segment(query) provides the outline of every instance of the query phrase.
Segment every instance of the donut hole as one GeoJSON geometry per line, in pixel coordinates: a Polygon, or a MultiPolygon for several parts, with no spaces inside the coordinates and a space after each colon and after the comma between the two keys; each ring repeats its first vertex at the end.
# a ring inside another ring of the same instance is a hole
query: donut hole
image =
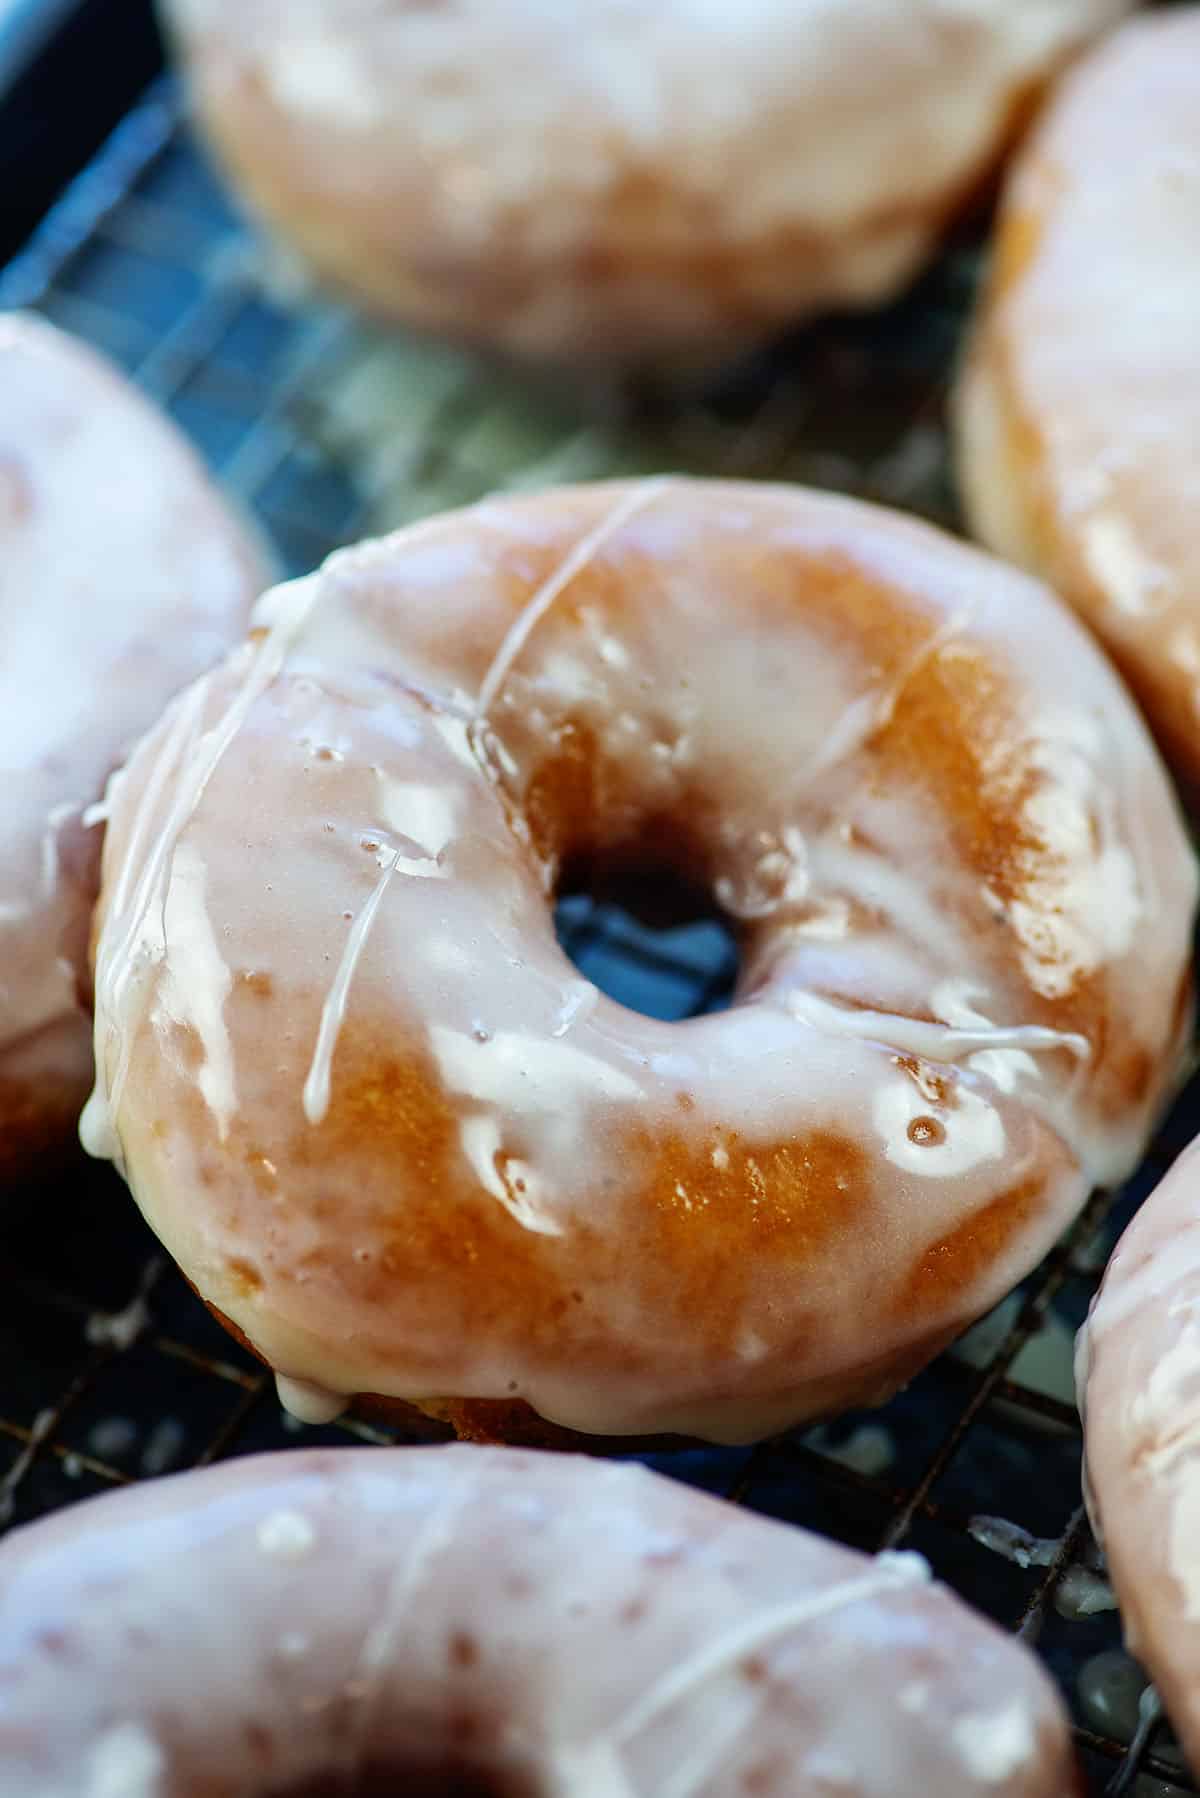
{"type": "Polygon", "coordinates": [[[559,888],[554,917],[560,946],[582,974],[609,997],[638,1014],[672,1022],[729,1007],[739,973],[739,944],[730,920],[707,890],[644,853],[616,864],[577,861],[567,866],[559,888]]]}

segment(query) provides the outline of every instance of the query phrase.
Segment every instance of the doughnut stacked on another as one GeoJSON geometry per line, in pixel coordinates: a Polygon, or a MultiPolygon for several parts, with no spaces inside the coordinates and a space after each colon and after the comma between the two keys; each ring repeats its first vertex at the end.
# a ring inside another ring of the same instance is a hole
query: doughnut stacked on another
{"type": "Polygon", "coordinates": [[[1200,6],[1173,7],[1126,26],[1066,76],[1009,179],[998,227],[992,273],[957,396],[958,464],[968,512],[976,533],[990,546],[1041,573],[1086,619],[1129,681],[1169,758],[1190,789],[1200,788],[1200,339],[1200,6]]]}
{"type": "Polygon", "coordinates": [[[393,0],[163,0],[204,126],[251,207],[315,267],[379,314],[526,356],[635,363],[726,355],[817,309],[878,304],[908,281],[1005,147],[1037,92],[1068,55],[1128,11],[1128,0],[742,0],[582,0],[552,7],[537,0],[453,0],[447,5],[396,5],[393,0]]]}
{"type": "Polygon", "coordinates": [[[462,1447],[279,1453],[182,1475],[86,1503],[16,1533],[0,1546],[0,1798],[194,1798],[446,1798],[817,1798],[1066,1798],[1077,1789],[1062,1705],[1034,1658],[930,1581],[920,1556],[896,1552],[872,1559],[723,1504],[630,1465],[462,1447]]]}
{"type": "Polygon", "coordinates": [[[284,1400],[302,1416],[329,1416],[362,1394],[423,1404],[469,1432],[509,1436],[529,1415],[578,1432],[750,1440],[824,1411],[886,1397],[1035,1264],[1094,1186],[1134,1167],[1177,1071],[1188,1028],[1195,868],[1162,766],[1127,695],[1077,622],[1036,583],[908,518],[800,489],[666,479],[493,500],[334,556],[320,573],[265,596],[252,642],[178,701],[113,783],[96,956],[96,1089],[84,1120],[89,1147],[117,1158],[144,1213],[202,1296],[281,1375],[284,1400]],[[670,1025],[625,1011],[578,974],[555,941],[551,900],[564,877],[663,866],[711,894],[739,930],[744,958],[733,1010],[670,1025]]]}
{"type": "Polygon", "coordinates": [[[102,832],[90,813],[110,772],[179,688],[217,660],[245,631],[249,608],[267,580],[266,564],[249,533],[226,506],[184,440],[95,353],[31,316],[0,314],[0,791],[0,1179],[10,1178],[70,1140],[91,1080],[91,1024],[78,990],[87,980],[87,941],[98,880],[102,832]]]}

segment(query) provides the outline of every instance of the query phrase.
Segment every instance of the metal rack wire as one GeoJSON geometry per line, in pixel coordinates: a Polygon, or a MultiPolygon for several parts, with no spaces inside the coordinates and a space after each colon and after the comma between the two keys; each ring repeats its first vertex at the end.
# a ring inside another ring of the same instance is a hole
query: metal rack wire
{"type": "MultiPolygon", "coordinates": [[[[161,83],[128,118],[0,281],[0,306],[31,305],[105,349],[176,418],[267,531],[289,571],[301,571],[366,529],[462,503],[498,487],[662,466],[809,481],[907,505],[943,523],[955,523],[941,423],[942,397],[978,261],[969,241],[953,247],[913,296],[878,319],[834,322],[763,355],[713,391],[637,402],[540,392],[518,376],[445,349],[372,333],[334,306],[278,292],[279,283],[187,131],[173,86],[161,83]],[[352,397],[374,395],[374,423],[352,397]]],[[[1080,1700],[1080,1669],[1120,1643],[1116,1614],[1077,1602],[1098,1564],[1079,1499],[1079,1424],[1066,1388],[1037,1370],[1038,1349],[1081,1322],[1108,1245],[1138,1199],[1200,1125],[1195,1092],[1181,1100],[1136,1180],[1114,1206],[1099,1198],[1013,1301],[882,1411],[745,1450],[691,1450],[650,1458],[673,1475],[865,1548],[909,1544],[970,1602],[1037,1646],[1074,1708],[1081,1756],[1098,1792],[1198,1792],[1149,1712],[1133,1747],[1080,1700]]],[[[115,1177],[97,1167],[70,1171],[46,1205],[38,1190],[7,1200],[5,1302],[0,1318],[0,1529],[118,1483],[300,1440],[392,1439],[355,1421],[303,1432],[281,1415],[268,1376],[222,1332],[160,1255],[115,1177]]],[[[560,936],[578,965],[616,998],[661,1017],[688,1016],[726,1001],[735,965],[728,938],[711,922],[654,932],[610,905],[574,897],[560,907],[560,936]]]]}

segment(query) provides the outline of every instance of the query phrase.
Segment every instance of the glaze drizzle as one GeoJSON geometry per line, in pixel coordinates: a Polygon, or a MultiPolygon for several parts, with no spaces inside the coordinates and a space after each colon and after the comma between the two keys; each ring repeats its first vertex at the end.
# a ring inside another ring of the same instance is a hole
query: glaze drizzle
{"type": "Polygon", "coordinates": [[[604,1434],[668,1430],[742,1441],[830,1405],[882,1392],[1014,1283],[1095,1184],[1131,1165],[1172,1075],[1186,1023],[1187,941],[1196,880],[1164,777],[1129,702],[1073,622],[1035,585],[912,522],[815,494],[672,478],[488,503],[339,555],[307,582],[266,596],[256,618],[266,635],[192,693],[114,785],[96,972],[98,1076],[88,1140],[119,1145],[134,1194],[202,1293],[289,1379],[337,1395],[524,1400],[551,1421],[604,1434]],[[650,857],[708,888],[739,924],[743,957],[733,1010],[671,1026],[629,1013],[578,975],[555,942],[550,905],[564,866],[650,857]]]}

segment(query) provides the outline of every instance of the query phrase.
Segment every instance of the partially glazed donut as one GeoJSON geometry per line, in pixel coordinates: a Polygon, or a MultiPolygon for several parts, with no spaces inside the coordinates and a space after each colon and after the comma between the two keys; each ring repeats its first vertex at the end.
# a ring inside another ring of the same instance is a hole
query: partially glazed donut
{"type": "Polygon", "coordinates": [[[1077,1347],[1077,1382],[1083,1418],[1089,1507],[1120,1604],[1127,1644],[1151,1674],[1194,1767],[1200,1767],[1200,1143],[1191,1145],[1140,1209],[1116,1248],[1077,1347]]]}
{"type": "Polygon", "coordinates": [[[991,280],[957,397],[960,476],[972,525],[988,545],[1042,573],[1081,612],[1127,676],[1166,752],[1190,787],[1200,788],[1200,475],[1200,86],[1200,7],[1176,7],[1128,25],[1069,75],[1016,166],[1000,214],[991,280]]]}
{"type": "Polygon", "coordinates": [[[113,783],[96,963],[98,1084],[84,1121],[89,1147],[117,1158],[144,1213],[200,1292],[285,1379],[285,1403],[328,1414],[354,1396],[526,1403],[552,1423],[599,1434],[670,1431],[744,1441],[834,1406],[884,1397],[1029,1269],[1096,1183],[1132,1167],[1175,1071],[1187,1023],[1194,868],[1164,773],[1134,708],[1080,626],[1036,584],[915,521],[804,490],[662,479],[491,501],[332,557],[322,572],[265,596],[254,641],[176,704],[113,783]],[[668,865],[710,892],[741,932],[743,963],[734,1010],[673,1025],[629,1013],[579,976],[555,941],[551,902],[565,869],[668,865]]]}
{"type": "Polygon", "coordinates": [[[38,1153],[70,1141],[91,1080],[91,1024],[76,995],[86,969],[86,939],[99,873],[101,831],[83,822],[112,769],[180,686],[217,660],[244,632],[251,603],[266,582],[265,563],[180,436],[97,355],[31,316],[0,315],[0,791],[0,1180],[27,1166],[38,1153]]]}
{"type": "Polygon", "coordinates": [[[930,1582],[920,1556],[896,1552],[873,1559],[723,1504],[634,1466],[456,1445],[452,1448],[299,1452],[250,1459],[110,1495],[19,1531],[0,1546],[0,1798],[468,1798],[834,1798],[1066,1798],[1076,1788],[1063,1710],[1034,1658],[930,1582]]]}
{"type": "Polygon", "coordinates": [[[204,125],[255,210],[318,269],[379,313],[525,355],[629,361],[726,353],[818,308],[877,304],[908,281],[1010,138],[1034,94],[1067,54],[1128,11],[1128,0],[745,0],[735,8],[720,0],[578,0],[566,7],[529,0],[453,0],[447,5],[397,5],[394,0],[163,0],[204,125]]]}

